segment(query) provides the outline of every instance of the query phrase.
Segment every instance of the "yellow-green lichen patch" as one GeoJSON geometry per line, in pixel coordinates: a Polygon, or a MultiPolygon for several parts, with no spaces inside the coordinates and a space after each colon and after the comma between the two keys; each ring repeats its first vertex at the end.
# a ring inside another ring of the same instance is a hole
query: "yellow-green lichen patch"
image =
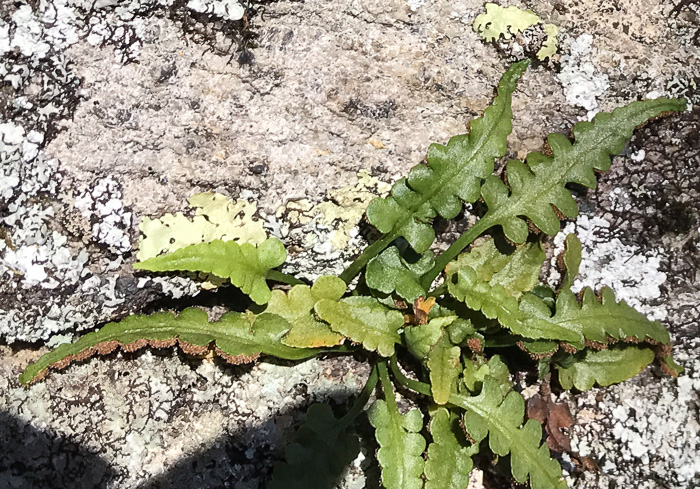
{"type": "MultiPolygon", "coordinates": [[[[328,232],[324,238],[337,250],[347,250],[353,237],[353,231],[360,222],[370,201],[377,196],[385,196],[390,189],[390,185],[373,176],[366,170],[360,170],[357,175],[356,184],[329,191],[324,201],[315,205],[306,199],[292,201],[278,209],[276,217],[280,218],[285,217],[291,226],[299,225],[306,226],[313,225],[328,232]]],[[[304,244],[312,246],[316,243],[315,236],[304,244]]]]}
{"type": "Polygon", "coordinates": [[[262,222],[253,218],[257,208],[257,204],[242,200],[232,201],[219,193],[207,192],[193,195],[188,201],[190,206],[195,209],[195,216],[191,219],[185,216],[182,212],[166,214],[159,218],[154,219],[143,217],[139,227],[143,235],[140,239],[137,259],[141,261],[191,245],[219,239],[223,241],[237,241],[241,243],[259,244],[267,238],[262,222]]]}

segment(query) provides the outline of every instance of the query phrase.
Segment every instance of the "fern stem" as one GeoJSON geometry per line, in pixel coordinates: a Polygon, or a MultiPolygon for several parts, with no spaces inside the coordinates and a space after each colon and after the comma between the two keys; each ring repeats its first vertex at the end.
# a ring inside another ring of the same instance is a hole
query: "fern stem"
{"type": "Polygon", "coordinates": [[[424,275],[421,280],[421,284],[426,291],[432,284],[438,275],[442,272],[449,262],[456,258],[459,253],[470,244],[484,232],[493,225],[491,219],[485,218],[481,218],[476,224],[471,227],[463,234],[444,252],[436,258],[434,267],[424,275]]]}
{"type": "Polygon", "coordinates": [[[365,249],[360,256],[353,261],[340,275],[340,278],[345,281],[348,285],[354,278],[365,266],[369,261],[383,251],[397,237],[395,233],[390,233],[383,236],[365,249]]]}
{"type": "Polygon", "coordinates": [[[355,401],[349,412],[339,421],[340,429],[346,429],[358,416],[364,412],[364,408],[376,386],[378,381],[378,371],[376,365],[372,370],[363,389],[355,401]]]}
{"type": "Polygon", "coordinates": [[[391,381],[389,375],[386,360],[382,360],[377,364],[377,368],[380,382],[384,393],[384,397],[390,411],[398,413],[398,406],[397,406],[391,381]]]}
{"type": "Polygon", "coordinates": [[[403,374],[398,365],[396,355],[393,355],[390,360],[390,364],[392,372],[397,381],[405,387],[424,395],[428,396],[432,396],[430,385],[426,383],[410,379],[403,374]]]}
{"type": "Polygon", "coordinates": [[[447,292],[447,283],[443,283],[428,294],[428,297],[433,297],[437,298],[443,295],[447,292]]]}
{"type": "Polygon", "coordinates": [[[266,280],[269,280],[290,285],[305,285],[307,283],[289,274],[284,273],[277,270],[269,270],[266,275],[266,280]]]}

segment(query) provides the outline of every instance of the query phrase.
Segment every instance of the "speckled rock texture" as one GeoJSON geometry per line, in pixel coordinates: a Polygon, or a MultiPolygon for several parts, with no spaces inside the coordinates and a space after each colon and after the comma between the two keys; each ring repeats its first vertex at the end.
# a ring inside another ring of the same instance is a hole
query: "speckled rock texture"
{"type": "MultiPolygon", "coordinates": [[[[134,313],[196,305],[216,310],[242,299],[229,289],[205,292],[190,277],[155,277],[133,271],[140,218],[185,210],[188,196],[208,190],[256,201],[267,230],[285,240],[291,259],[285,271],[314,275],[341,270],[365,241],[357,218],[369,197],[422,159],[430,142],[444,142],[486,107],[506,63],[502,52],[480,40],[470,26],[484,5],[473,0],[322,0],[252,2],[244,20],[230,20],[236,4],[227,0],[21,0],[0,5],[0,488],[262,488],[276,457],[309,403],[327,399],[341,411],[361,388],[368,373],[365,363],[352,357],[318,359],[291,366],[272,362],[233,368],[217,360],[189,358],[173,350],[118,354],[72,366],[25,390],[16,378],[25,366],[52,346],[96,325],[134,313]]],[[[642,127],[593,192],[575,192],[582,209],[579,219],[564,226],[580,234],[585,254],[577,287],[611,285],[617,295],[669,326],[685,376],[672,380],[653,368],[625,384],[564,396],[578,420],[572,431],[574,449],[588,464],[563,456],[570,487],[581,489],[628,487],[682,489],[700,487],[700,400],[700,88],[700,3],[690,0],[534,1],[505,3],[526,7],[560,28],[560,51],[550,63],[529,68],[513,98],[514,129],[508,143],[513,158],[541,148],[547,132],[567,132],[575,122],[636,99],[663,95],[687,97],[690,107],[686,113],[642,127]]],[[[369,468],[373,447],[370,439],[340,485],[347,487],[377,487],[377,475],[369,468]]],[[[512,483],[486,472],[484,486],[506,488],[512,483]]],[[[551,249],[561,246],[561,235],[552,239],[551,249]]]]}

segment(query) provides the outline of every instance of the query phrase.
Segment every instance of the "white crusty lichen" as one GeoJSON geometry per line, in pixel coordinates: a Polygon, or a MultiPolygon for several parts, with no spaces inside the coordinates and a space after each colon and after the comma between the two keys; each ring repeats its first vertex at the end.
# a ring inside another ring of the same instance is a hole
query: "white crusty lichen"
{"type": "Polygon", "coordinates": [[[593,51],[593,37],[589,34],[582,34],[568,43],[568,54],[564,55],[561,60],[562,66],[561,70],[557,76],[564,89],[567,102],[572,105],[581,107],[587,110],[590,119],[594,114],[598,106],[597,99],[608,89],[609,83],[607,75],[598,73],[592,59],[593,51]]]}
{"type": "Polygon", "coordinates": [[[92,223],[92,234],[94,239],[117,253],[125,253],[131,251],[131,245],[129,235],[132,225],[132,213],[125,209],[121,200],[122,194],[121,185],[110,176],[97,181],[92,187],[75,196],[75,207],[79,209],[83,216],[92,223]]]}
{"type": "Polygon", "coordinates": [[[216,16],[226,20],[233,21],[243,19],[245,12],[245,7],[235,0],[189,0],[187,4],[188,8],[197,12],[216,16]]]}
{"type": "MultiPolygon", "coordinates": [[[[572,288],[575,293],[588,286],[597,291],[604,286],[610,287],[618,300],[624,300],[636,309],[644,313],[652,320],[664,320],[668,314],[662,304],[650,304],[661,296],[661,287],[667,279],[666,274],[661,271],[661,264],[666,255],[662,249],[643,250],[639,247],[623,244],[618,237],[612,236],[611,224],[603,218],[581,214],[575,222],[567,223],[562,231],[554,237],[555,257],[552,261],[553,269],[557,254],[563,251],[565,237],[571,233],[576,233],[582,244],[582,259],[578,275],[572,288]]],[[[550,279],[556,280],[558,274],[554,273],[550,279]]]]}
{"type": "Polygon", "coordinates": [[[572,433],[572,448],[582,456],[592,457],[601,463],[598,475],[587,471],[578,482],[583,487],[636,487],[642,489],[657,489],[659,480],[664,480],[664,487],[671,489],[684,489],[697,486],[700,475],[700,462],[696,454],[700,451],[700,425],[697,419],[698,397],[700,390],[700,361],[696,358],[700,348],[700,341],[693,339],[686,349],[674,352],[677,361],[687,369],[678,379],[666,377],[650,381],[640,378],[604,389],[593,389],[582,394],[572,401],[577,407],[577,423],[572,433]]]}

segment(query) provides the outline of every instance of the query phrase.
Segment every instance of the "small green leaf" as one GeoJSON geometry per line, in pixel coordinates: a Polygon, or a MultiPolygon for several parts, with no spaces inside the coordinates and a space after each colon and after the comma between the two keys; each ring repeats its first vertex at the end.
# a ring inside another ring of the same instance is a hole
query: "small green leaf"
{"type": "Polygon", "coordinates": [[[388,357],[394,354],[394,345],[401,342],[398,331],[404,324],[404,317],[399,311],[391,310],[373,298],[357,296],[335,301],[324,299],[316,303],[315,310],[321,319],[329,323],[332,330],[341,334],[358,343],[362,343],[365,348],[372,351],[376,351],[383,356],[388,357]]]}
{"type": "Polygon", "coordinates": [[[315,348],[325,346],[334,346],[343,342],[343,336],[330,330],[329,325],[315,318],[314,307],[317,302],[324,299],[337,301],[344,295],[346,287],[345,283],[337,277],[327,276],[316,280],[312,287],[304,285],[294,285],[287,294],[280,290],[274,290],[265,311],[283,317],[292,325],[289,331],[282,340],[285,345],[300,348],[315,348]]]}
{"type": "Polygon", "coordinates": [[[368,414],[370,422],[375,429],[375,434],[379,447],[377,458],[382,469],[381,479],[383,486],[387,489],[421,489],[423,485],[422,476],[425,462],[421,456],[427,444],[420,432],[423,427],[422,413],[417,409],[413,409],[402,416],[395,407],[391,409],[385,400],[377,400],[370,409],[368,414]]]}
{"type": "Polygon", "coordinates": [[[411,302],[419,296],[425,296],[428,292],[420,285],[420,277],[434,266],[434,258],[431,252],[427,252],[422,255],[417,255],[414,260],[410,261],[404,258],[396,246],[391,246],[369,262],[366,271],[366,282],[369,287],[385,294],[389,294],[395,291],[401,297],[411,302]]]}
{"type": "Polygon", "coordinates": [[[557,367],[560,385],[565,389],[575,388],[581,391],[589,390],[596,383],[602,387],[621,382],[637,375],[654,360],[655,355],[652,349],[629,346],[624,348],[617,348],[597,351],[593,350],[587,350],[577,356],[577,361],[567,368],[557,367]]]}
{"type": "Polygon", "coordinates": [[[448,403],[450,394],[455,388],[457,379],[460,372],[460,357],[461,349],[457,346],[452,345],[447,335],[443,335],[442,339],[436,344],[433,347],[428,354],[427,365],[429,372],[431,385],[431,389],[435,403],[440,405],[448,403]]]}
{"type": "Polygon", "coordinates": [[[407,349],[417,358],[422,361],[427,359],[428,354],[433,347],[439,342],[444,335],[444,328],[457,319],[457,316],[447,316],[431,319],[427,324],[416,326],[407,326],[404,331],[407,349]]]}
{"type": "Polygon", "coordinates": [[[148,345],[158,348],[179,344],[185,352],[201,354],[208,352],[210,344],[214,343],[216,352],[228,362],[236,364],[253,362],[262,354],[293,360],[307,358],[317,354],[318,350],[287,347],[280,341],[291,326],[283,317],[271,314],[263,314],[257,317],[251,313],[226,313],[217,322],[209,323],[206,311],[190,307],[175,315],[167,311],[146,316],[136,315],[130,316],[120,322],[109,323],[99,330],[83,336],[74,343],[63,344],[43,356],[36,362],[28,366],[19,379],[24,385],[45,373],[49,367],[62,368],[72,362],[84,360],[95,354],[106,354],[121,346],[125,351],[133,351],[148,345]]]}
{"type": "Polygon", "coordinates": [[[275,462],[271,481],[266,485],[267,489],[293,489],[328,488],[333,487],[344,470],[359,455],[360,447],[358,436],[352,434],[348,434],[342,424],[335,417],[330,407],[326,404],[313,404],[308,409],[304,424],[296,434],[295,441],[285,447],[285,462],[275,462]]]}
{"type": "Polygon", "coordinates": [[[473,467],[472,456],[478,453],[478,445],[472,445],[465,447],[458,439],[453,428],[453,421],[448,410],[444,408],[437,408],[431,414],[429,429],[433,442],[429,444],[427,452],[428,457],[424,468],[426,478],[425,489],[465,489],[469,483],[469,475],[473,467]]]}
{"type": "Polygon", "coordinates": [[[286,260],[286,252],[281,241],[276,238],[269,238],[256,247],[250,243],[239,244],[234,241],[226,241],[216,240],[206,243],[196,244],[179,249],[169,254],[151,258],[133,265],[135,269],[139,269],[159,272],[168,271],[186,271],[210,273],[219,277],[231,279],[231,283],[250,296],[252,300],[258,304],[265,304],[270,298],[271,293],[266,283],[265,277],[268,271],[281,265],[286,260]]]}
{"type": "Polygon", "coordinates": [[[565,276],[560,287],[563,289],[570,289],[573,285],[575,278],[578,274],[582,256],[582,246],[580,241],[575,234],[568,234],[565,240],[565,250],[562,258],[566,271],[565,276]]]}
{"type": "Polygon", "coordinates": [[[485,380],[480,395],[472,397],[453,393],[450,399],[451,403],[465,409],[464,426],[471,437],[478,442],[489,436],[489,446],[494,453],[500,456],[510,455],[511,471],[515,480],[520,483],[526,483],[529,477],[532,489],[566,489],[567,485],[562,476],[561,468],[556,460],[551,459],[547,445],[542,443],[542,428],[538,422],[531,419],[523,424],[525,409],[524,400],[520,394],[512,390],[505,396],[497,381],[487,376],[485,380]]]}
{"type": "Polygon", "coordinates": [[[518,298],[524,292],[532,290],[538,283],[542,265],[546,257],[539,243],[527,243],[505,253],[500,251],[491,237],[479,245],[473,246],[469,252],[462,253],[458,258],[447,266],[446,271],[449,280],[452,275],[462,269],[468,267],[475,270],[477,279],[492,286],[498,285],[502,286],[509,296],[518,298]]]}
{"type": "Polygon", "coordinates": [[[471,393],[476,393],[480,391],[484,380],[489,377],[501,387],[504,395],[511,389],[510,374],[508,367],[503,362],[499,355],[494,355],[487,363],[480,356],[471,361],[465,361],[464,367],[461,380],[464,387],[471,393]]]}

